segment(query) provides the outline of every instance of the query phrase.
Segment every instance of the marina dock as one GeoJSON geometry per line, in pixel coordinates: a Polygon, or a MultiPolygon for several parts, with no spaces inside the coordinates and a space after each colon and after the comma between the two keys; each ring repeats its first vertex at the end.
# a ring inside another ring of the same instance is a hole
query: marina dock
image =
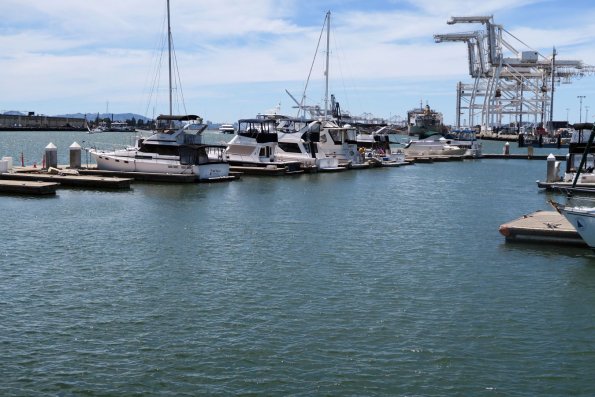
{"type": "Polygon", "coordinates": [[[132,179],[136,181],[151,182],[182,183],[209,183],[229,181],[237,179],[239,176],[236,174],[223,177],[215,177],[208,180],[197,180],[195,174],[171,174],[155,173],[133,172],[99,170],[95,168],[79,169],[80,174],[84,175],[108,177],[125,178],[132,179]]]}
{"type": "Polygon", "coordinates": [[[40,182],[53,183],[59,184],[62,187],[90,188],[97,189],[130,189],[132,179],[128,178],[105,177],[85,175],[69,175],[51,174],[40,170],[36,172],[18,172],[16,169],[15,172],[5,173],[0,174],[0,181],[40,182]]]}
{"type": "Polygon", "coordinates": [[[406,157],[406,162],[411,164],[418,163],[429,163],[440,162],[461,161],[467,159],[474,159],[470,156],[460,155],[423,155],[417,156],[413,155],[406,157]]]}
{"type": "Polygon", "coordinates": [[[12,180],[0,180],[0,193],[26,195],[55,195],[59,183],[53,182],[28,181],[12,180]]]}
{"type": "Polygon", "coordinates": [[[582,239],[574,227],[568,221],[564,216],[555,211],[536,211],[504,224],[499,227],[499,232],[505,237],[507,242],[524,242],[547,243],[581,246],[588,247],[582,239]]]}
{"type": "MultiPolygon", "coordinates": [[[[479,158],[486,159],[507,159],[528,160],[547,160],[548,155],[540,155],[518,154],[484,154],[479,158]]],[[[566,161],[566,156],[564,155],[555,155],[557,161],[566,161]]]]}
{"type": "Polygon", "coordinates": [[[230,171],[236,173],[244,174],[249,175],[260,175],[273,176],[292,175],[301,174],[305,172],[302,170],[289,171],[285,168],[281,167],[270,167],[244,166],[230,166],[230,171]]]}
{"type": "Polygon", "coordinates": [[[573,187],[573,182],[547,182],[537,181],[538,188],[547,190],[548,191],[562,192],[567,194],[572,193],[578,193],[591,194],[595,193],[595,187],[593,183],[578,183],[573,187]]]}

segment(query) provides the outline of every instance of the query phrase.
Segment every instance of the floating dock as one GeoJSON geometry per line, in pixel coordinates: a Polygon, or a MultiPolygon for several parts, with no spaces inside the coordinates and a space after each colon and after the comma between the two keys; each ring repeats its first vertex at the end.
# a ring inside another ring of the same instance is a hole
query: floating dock
{"type": "Polygon", "coordinates": [[[406,156],[406,161],[412,163],[427,163],[440,162],[461,161],[467,159],[474,159],[470,156],[460,155],[423,155],[415,156],[417,155],[406,156]]]}
{"type": "Polygon", "coordinates": [[[538,188],[544,189],[548,191],[552,191],[566,193],[574,193],[595,194],[595,183],[577,183],[574,188],[572,182],[545,182],[537,181],[538,188]]]}
{"type": "Polygon", "coordinates": [[[283,167],[271,167],[245,166],[230,166],[230,171],[243,174],[250,175],[262,175],[273,176],[290,175],[301,174],[305,172],[300,169],[289,171],[283,167]]]}
{"type": "Polygon", "coordinates": [[[0,193],[24,195],[55,195],[59,183],[53,182],[26,181],[10,180],[0,180],[0,193]]]}
{"type": "Polygon", "coordinates": [[[27,172],[13,172],[11,173],[4,173],[0,174],[0,180],[4,181],[13,180],[11,181],[34,182],[40,181],[43,182],[53,182],[65,187],[89,188],[98,189],[130,189],[132,179],[128,178],[121,178],[103,177],[83,175],[66,175],[52,174],[40,172],[33,173],[27,172]]]}
{"type": "Polygon", "coordinates": [[[582,239],[574,227],[568,221],[564,216],[555,211],[538,211],[523,216],[510,222],[504,224],[499,227],[499,232],[505,237],[507,242],[524,242],[547,243],[552,243],[587,247],[587,245],[582,239]]]}
{"type": "Polygon", "coordinates": [[[156,173],[134,172],[111,171],[105,170],[101,170],[89,168],[90,169],[84,169],[78,170],[80,174],[87,175],[91,175],[107,177],[129,178],[136,181],[153,182],[182,183],[208,183],[230,181],[238,178],[237,174],[226,176],[213,178],[206,180],[197,180],[194,174],[173,174],[156,173]]]}
{"type": "MultiPolygon", "coordinates": [[[[527,160],[547,160],[548,155],[539,155],[517,154],[484,154],[479,157],[482,159],[506,159],[527,160]]],[[[555,155],[557,161],[566,161],[566,155],[555,155]]]]}

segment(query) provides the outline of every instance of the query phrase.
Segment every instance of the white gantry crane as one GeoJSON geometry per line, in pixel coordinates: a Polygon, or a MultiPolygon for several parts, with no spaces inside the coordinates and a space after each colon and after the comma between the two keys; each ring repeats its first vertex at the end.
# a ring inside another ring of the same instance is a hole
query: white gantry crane
{"type": "Polygon", "coordinates": [[[451,25],[461,23],[484,25],[483,29],[470,32],[442,34],[434,35],[435,42],[463,42],[468,45],[469,75],[474,79],[473,83],[458,82],[457,87],[457,127],[480,125],[483,131],[499,129],[505,126],[515,125],[517,129],[525,123],[553,128],[553,111],[555,86],[560,83],[570,83],[572,78],[578,78],[595,72],[595,66],[584,65],[582,61],[557,59],[555,47],[550,55],[546,56],[531,48],[502,27],[502,25],[494,24],[492,16],[471,16],[469,17],[453,17],[446,23],[451,25]],[[462,124],[461,118],[466,112],[467,116],[462,124]]]}

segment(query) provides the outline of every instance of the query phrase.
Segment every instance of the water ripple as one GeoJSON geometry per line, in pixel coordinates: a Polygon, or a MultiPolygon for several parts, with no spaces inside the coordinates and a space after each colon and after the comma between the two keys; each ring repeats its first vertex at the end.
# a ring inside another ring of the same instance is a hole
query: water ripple
{"type": "Polygon", "coordinates": [[[595,297],[595,270],[590,253],[572,248],[521,247],[504,245],[497,231],[498,224],[548,205],[535,191],[534,181],[543,173],[541,164],[492,160],[425,165],[334,174],[306,175],[293,178],[245,178],[230,184],[183,186],[136,184],[129,193],[62,190],[52,201],[0,196],[4,234],[0,262],[0,394],[7,396],[34,395],[340,395],[592,395],[595,389],[591,380],[595,351],[592,341],[595,314],[590,303],[595,297]]]}

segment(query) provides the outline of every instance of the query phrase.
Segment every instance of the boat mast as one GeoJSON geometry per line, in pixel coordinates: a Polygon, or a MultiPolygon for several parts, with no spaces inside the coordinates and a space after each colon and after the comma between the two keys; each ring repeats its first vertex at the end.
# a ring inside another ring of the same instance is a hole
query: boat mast
{"type": "Polygon", "coordinates": [[[326,83],[325,92],[325,107],[324,116],[326,121],[328,115],[328,102],[329,80],[329,63],[330,41],[330,17],[331,13],[329,9],[326,16],[327,20],[327,35],[326,52],[325,85],[326,83]]]}
{"type": "Polygon", "coordinates": [[[169,87],[169,113],[170,117],[173,113],[172,108],[172,71],[171,48],[172,40],[170,20],[170,4],[169,0],[167,0],[167,18],[168,40],[168,65],[169,87]]]}
{"type": "Polygon", "coordinates": [[[551,66],[551,96],[550,101],[551,99],[550,106],[550,125],[548,129],[548,132],[554,132],[553,116],[554,106],[554,98],[555,76],[555,58],[557,54],[556,51],[555,47],[553,47],[552,59],[551,66]]]}

